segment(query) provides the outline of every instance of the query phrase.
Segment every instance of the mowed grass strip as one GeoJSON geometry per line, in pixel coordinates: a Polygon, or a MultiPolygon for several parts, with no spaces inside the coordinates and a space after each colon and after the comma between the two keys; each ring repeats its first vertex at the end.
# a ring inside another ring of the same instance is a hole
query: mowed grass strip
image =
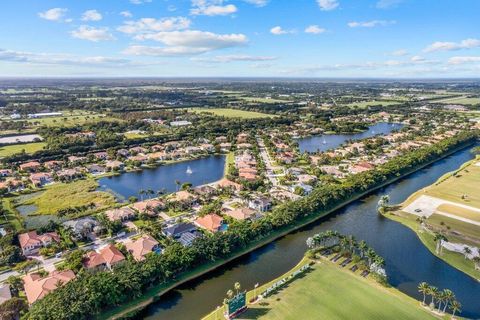
{"type": "Polygon", "coordinates": [[[236,109],[224,108],[191,108],[187,111],[198,113],[210,113],[216,116],[231,118],[255,119],[258,118],[271,118],[276,116],[268,114],[258,112],[241,110],[236,109]]]}
{"type": "Polygon", "coordinates": [[[450,204],[441,204],[437,209],[437,211],[448,213],[463,218],[469,219],[475,221],[480,222],[480,212],[457,206],[450,204]]]}
{"type": "Polygon", "coordinates": [[[23,151],[28,154],[32,154],[38,151],[43,149],[46,145],[46,143],[42,142],[32,142],[34,143],[18,144],[12,145],[0,146],[0,158],[10,156],[19,153],[23,152],[23,151]]]}
{"type": "Polygon", "coordinates": [[[98,209],[106,208],[115,204],[115,200],[113,195],[109,193],[100,191],[95,191],[99,184],[94,179],[87,179],[85,180],[80,180],[69,183],[56,183],[47,187],[39,196],[29,199],[22,203],[28,205],[35,205],[37,208],[36,214],[56,214],[60,210],[74,207],[87,206],[93,203],[96,207],[98,209]]]}
{"type": "MultiPolygon", "coordinates": [[[[424,194],[462,204],[475,207],[480,209],[480,167],[473,164],[464,167],[454,175],[450,175],[448,178],[435,184],[427,188],[423,194],[424,194]]],[[[474,164],[479,161],[478,159],[473,161],[474,164]]]]}
{"type": "Polygon", "coordinates": [[[277,293],[263,300],[269,305],[251,304],[248,311],[239,317],[242,319],[287,320],[308,319],[320,319],[324,320],[351,319],[436,319],[431,314],[421,307],[420,302],[413,299],[393,288],[385,288],[371,279],[366,279],[359,276],[330,262],[322,261],[321,263],[314,265],[314,270],[302,276],[288,284],[277,293]]]}

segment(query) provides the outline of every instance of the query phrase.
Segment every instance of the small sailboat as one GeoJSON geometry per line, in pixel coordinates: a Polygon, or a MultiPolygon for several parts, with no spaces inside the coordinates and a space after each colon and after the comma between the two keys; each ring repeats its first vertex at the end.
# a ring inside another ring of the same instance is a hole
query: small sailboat
{"type": "Polygon", "coordinates": [[[326,144],[327,144],[327,142],[325,138],[323,138],[323,142],[321,143],[326,144]]]}
{"type": "Polygon", "coordinates": [[[191,170],[190,166],[188,166],[186,172],[186,173],[190,175],[191,174],[193,173],[192,168],[191,170]]]}

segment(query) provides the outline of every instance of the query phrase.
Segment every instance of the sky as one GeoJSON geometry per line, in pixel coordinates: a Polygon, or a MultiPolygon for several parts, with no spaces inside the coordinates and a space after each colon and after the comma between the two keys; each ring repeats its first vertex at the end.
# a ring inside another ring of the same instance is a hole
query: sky
{"type": "Polygon", "coordinates": [[[453,78],[480,77],[480,0],[16,0],[1,2],[0,9],[0,77],[251,77],[390,78],[453,78]]]}

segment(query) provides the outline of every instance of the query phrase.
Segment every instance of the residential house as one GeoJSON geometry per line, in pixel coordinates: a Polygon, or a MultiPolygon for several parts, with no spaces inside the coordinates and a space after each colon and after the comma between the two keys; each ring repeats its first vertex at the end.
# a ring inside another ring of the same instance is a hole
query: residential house
{"type": "Polygon", "coordinates": [[[158,199],[149,199],[143,201],[137,202],[133,204],[132,203],[132,208],[139,212],[140,213],[145,213],[151,216],[156,216],[160,210],[164,208],[165,206],[164,202],[158,199]]]}
{"type": "Polygon", "coordinates": [[[12,170],[8,169],[0,169],[0,177],[7,177],[12,175],[12,170]]]}
{"type": "Polygon", "coordinates": [[[224,226],[222,217],[216,214],[209,214],[202,217],[197,218],[194,222],[197,226],[201,228],[211,232],[214,233],[222,230],[224,226]]]}
{"type": "Polygon", "coordinates": [[[184,223],[182,222],[169,227],[163,229],[162,231],[164,235],[176,239],[182,235],[184,233],[195,233],[197,229],[197,228],[194,224],[190,223],[184,223]]]}
{"type": "Polygon", "coordinates": [[[71,229],[74,235],[77,240],[87,238],[99,228],[99,223],[94,218],[90,217],[86,217],[73,220],[69,220],[63,223],[64,226],[71,229]]]}
{"type": "Polygon", "coordinates": [[[62,271],[54,271],[45,277],[41,277],[40,273],[31,273],[23,277],[25,293],[26,293],[28,303],[31,305],[38,300],[43,298],[44,296],[58,288],[58,287],[67,283],[75,278],[75,274],[70,270],[66,270],[62,271]]]}
{"type": "Polygon", "coordinates": [[[82,156],[82,157],[72,155],[67,158],[69,163],[72,164],[76,165],[81,164],[87,161],[87,158],[82,156]]]}
{"type": "Polygon", "coordinates": [[[6,301],[11,299],[12,297],[9,284],[0,284],[0,305],[6,301]]]}
{"type": "Polygon", "coordinates": [[[100,160],[105,160],[109,158],[107,157],[109,157],[107,152],[103,151],[102,152],[98,152],[93,154],[93,157],[94,155],[95,159],[100,160]]]}
{"type": "Polygon", "coordinates": [[[43,164],[45,168],[47,168],[49,170],[59,170],[61,167],[61,162],[59,161],[51,160],[53,161],[48,161],[43,164]]]}
{"type": "Polygon", "coordinates": [[[145,260],[146,255],[153,252],[157,253],[161,253],[161,248],[158,242],[154,238],[149,235],[144,235],[138,239],[131,241],[125,243],[126,248],[132,255],[136,261],[141,261],[145,260]]]}
{"type": "Polygon", "coordinates": [[[106,172],[106,168],[100,165],[96,164],[92,164],[88,166],[87,165],[87,169],[89,173],[95,175],[104,174],[106,172]]]}
{"type": "Polygon", "coordinates": [[[198,200],[198,196],[189,192],[190,191],[183,190],[172,194],[169,198],[169,201],[174,201],[182,203],[188,205],[192,205],[198,200]]]}
{"type": "Polygon", "coordinates": [[[261,212],[265,212],[271,210],[271,208],[272,204],[270,199],[266,197],[262,196],[259,196],[255,198],[250,200],[249,199],[248,206],[253,209],[261,212]]]}
{"type": "Polygon", "coordinates": [[[29,177],[29,179],[34,186],[36,187],[40,187],[53,182],[54,180],[51,174],[50,173],[46,173],[41,172],[37,173],[32,173],[29,177]]]}
{"type": "Polygon", "coordinates": [[[56,173],[59,180],[64,181],[71,181],[83,176],[83,174],[80,170],[79,168],[74,168],[72,169],[67,169],[61,170],[56,173]]]}
{"type": "Polygon", "coordinates": [[[97,251],[91,251],[87,253],[83,262],[86,269],[95,270],[103,270],[108,269],[112,270],[113,267],[125,261],[125,257],[120,251],[114,244],[110,244],[105,247],[97,251]]]}
{"type": "Polygon", "coordinates": [[[258,214],[258,212],[250,208],[246,207],[242,207],[234,210],[229,211],[231,210],[225,212],[225,215],[229,216],[235,219],[236,220],[255,220],[261,217],[262,216],[258,214]]]}
{"type": "Polygon", "coordinates": [[[231,189],[237,192],[241,191],[243,188],[243,186],[242,185],[232,181],[225,178],[224,178],[220,180],[216,183],[216,185],[217,187],[223,189],[231,189]]]}
{"type": "Polygon", "coordinates": [[[54,242],[60,242],[60,238],[57,233],[53,232],[45,233],[41,235],[37,235],[37,231],[30,231],[30,232],[19,234],[18,237],[19,243],[23,253],[25,256],[33,254],[38,253],[39,249],[47,246],[54,242]]]}
{"type": "Polygon", "coordinates": [[[105,163],[105,167],[110,170],[123,170],[124,166],[124,163],[120,161],[116,160],[111,160],[113,161],[108,161],[105,163]]]}
{"type": "Polygon", "coordinates": [[[112,221],[125,221],[133,219],[135,217],[136,213],[132,208],[125,206],[125,207],[108,210],[105,213],[108,219],[112,221]]]}
{"type": "Polygon", "coordinates": [[[24,163],[19,165],[19,167],[20,171],[33,172],[38,170],[41,168],[41,164],[39,162],[35,161],[31,161],[31,162],[24,163]]]}

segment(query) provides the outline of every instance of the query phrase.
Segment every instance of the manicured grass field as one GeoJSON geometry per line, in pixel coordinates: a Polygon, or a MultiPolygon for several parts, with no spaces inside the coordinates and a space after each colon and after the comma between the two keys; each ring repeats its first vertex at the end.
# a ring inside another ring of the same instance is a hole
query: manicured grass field
{"type": "Polygon", "coordinates": [[[240,99],[248,102],[255,103],[278,103],[286,103],[293,102],[288,100],[283,100],[271,98],[270,99],[266,98],[256,97],[237,97],[240,99]]]}
{"type": "MultiPolygon", "coordinates": [[[[320,319],[324,320],[355,319],[436,319],[430,313],[421,307],[420,302],[413,299],[393,288],[386,288],[377,283],[373,279],[363,278],[326,260],[321,260],[312,267],[315,269],[294,280],[274,294],[258,303],[249,306],[249,308],[239,319],[291,320],[302,319],[320,319]]],[[[202,320],[214,320],[214,315],[202,320]]]]}
{"type": "Polygon", "coordinates": [[[465,208],[454,205],[448,204],[443,204],[438,207],[438,211],[445,212],[456,215],[456,216],[468,219],[475,221],[480,222],[480,212],[479,212],[465,208]]]}
{"type": "Polygon", "coordinates": [[[480,161],[479,159],[473,161],[471,165],[464,167],[454,175],[450,175],[448,178],[427,188],[423,194],[451,201],[478,208],[480,208],[480,166],[476,166],[475,163],[480,161]],[[463,194],[467,196],[465,199],[462,199],[463,194]]]}
{"type": "Polygon", "coordinates": [[[456,97],[444,99],[437,100],[434,102],[449,104],[454,104],[471,105],[480,104],[480,98],[469,98],[465,97],[461,96],[463,97],[456,97]]]}
{"type": "Polygon", "coordinates": [[[226,176],[229,172],[230,165],[233,165],[235,160],[235,156],[234,152],[229,152],[226,157],[225,164],[224,172],[224,176],[226,176]]]}
{"type": "Polygon", "coordinates": [[[257,118],[270,118],[274,117],[273,115],[262,113],[257,112],[240,110],[236,109],[222,108],[191,108],[187,110],[191,112],[202,113],[211,113],[217,116],[232,118],[254,119],[257,118]]]}
{"type": "Polygon", "coordinates": [[[35,143],[20,144],[4,146],[0,146],[0,158],[10,156],[14,154],[20,153],[24,150],[27,154],[31,154],[35,152],[43,149],[46,145],[46,143],[42,142],[33,142],[35,143]]]}
{"type": "Polygon", "coordinates": [[[353,102],[345,105],[345,106],[362,108],[366,108],[370,106],[379,105],[386,106],[395,105],[400,103],[402,102],[396,101],[376,100],[371,100],[373,101],[369,101],[353,102]]]}
{"type": "Polygon", "coordinates": [[[27,200],[21,204],[33,205],[37,206],[37,214],[56,214],[59,210],[79,206],[88,205],[92,203],[96,204],[96,209],[106,208],[115,204],[114,196],[107,192],[95,191],[98,185],[96,181],[92,179],[86,179],[68,183],[56,183],[47,187],[45,191],[38,196],[27,200]]]}

